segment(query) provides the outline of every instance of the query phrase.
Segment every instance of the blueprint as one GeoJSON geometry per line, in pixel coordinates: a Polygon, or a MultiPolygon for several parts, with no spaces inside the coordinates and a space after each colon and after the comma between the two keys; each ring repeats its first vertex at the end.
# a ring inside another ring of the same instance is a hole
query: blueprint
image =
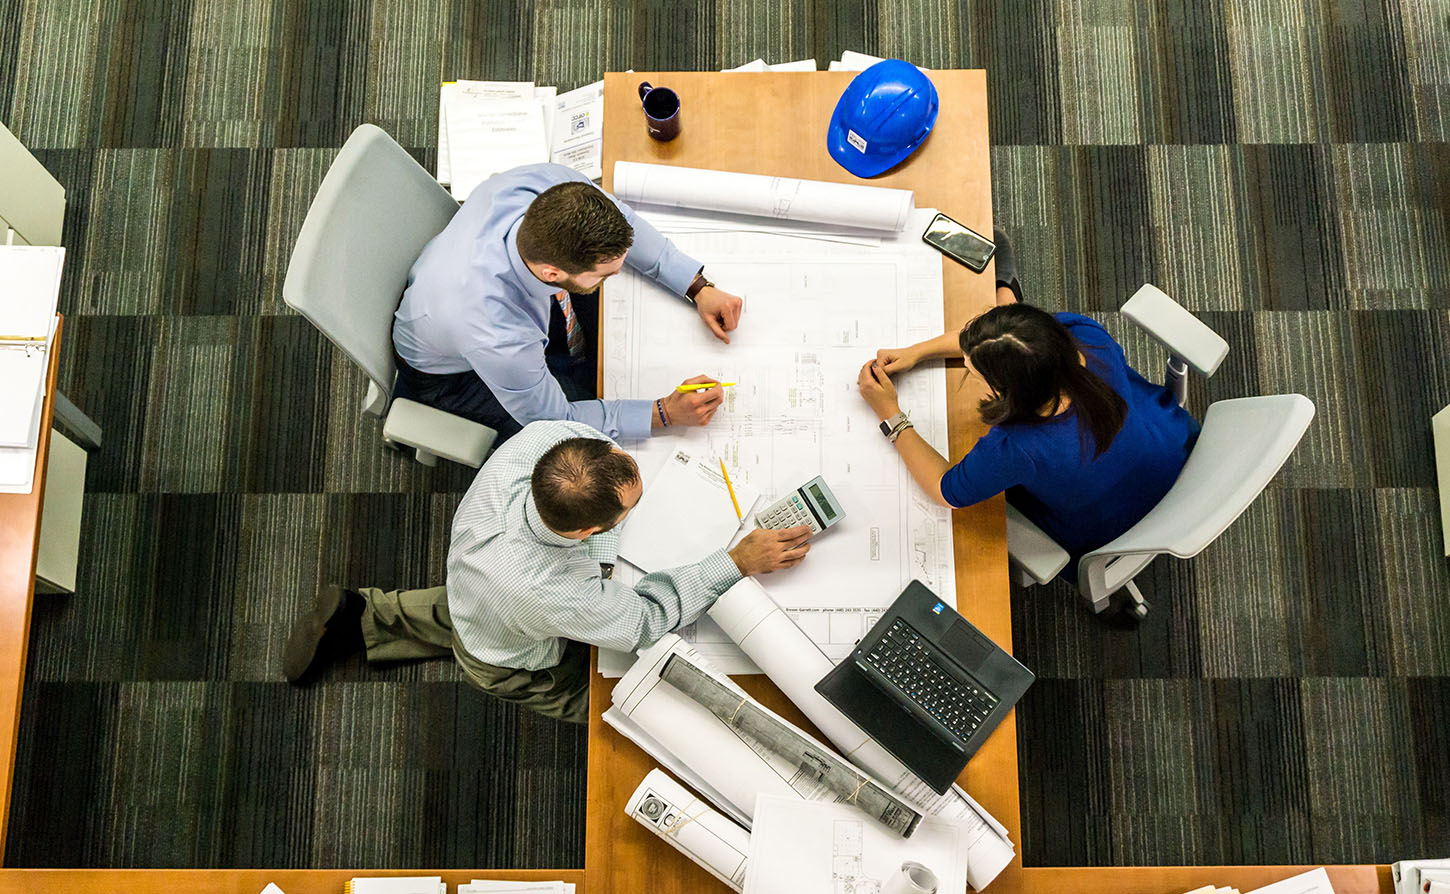
{"type": "Polygon", "coordinates": [[[926,867],[939,879],[938,892],[963,892],[968,884],[967,828],[959,824],[932,818],[926,819],[912,837],[906,840],[863,818],[855,810],[844,805],[761,794],[757,802],[747,862],[745,889],[755,894],[881,894],[907,861],[926,867]]]}
{"type": "MultiPolygon", "coordinates": [[[[950,514],[917,488],[856,389],[859,369],[879,348],[910,344],[939,334],[943,330],[941,257],[918,238],[935,210],[916,209],[903,232],[883,235],[875,245],[833,241],[812,231],[800,236],[749,228],[719,229],[719,218],[703,212],[692,226],[689,213],[674,208],[666,216],[640,211],[682,250],[701,261],[721,288],[744,297],[744,314],[728,346],[714,339],[690,306],[628,268],[605,286],[601,315],[605,398],[650,397],[664,394],[688,376],[703,373],[740,384],[726,390],[724,405],[709,425],[626,444],[647,476],[678,448],[724,460],[732,479],[772,499],[821,474],[846,509],[843,520],[814,540],[807,561],[763,579],[775,600],[832,660],[840,660],[913,577],[952,603],[955,592],[950,514]]],[[[895,377],[901,401],[924,438],[945,455],[947,450],[945,378],[940,361],[895,377]]],[[[713,624],[702,623],[684,635],[723,671],[740,672],[754,668],[713,624]]]]}

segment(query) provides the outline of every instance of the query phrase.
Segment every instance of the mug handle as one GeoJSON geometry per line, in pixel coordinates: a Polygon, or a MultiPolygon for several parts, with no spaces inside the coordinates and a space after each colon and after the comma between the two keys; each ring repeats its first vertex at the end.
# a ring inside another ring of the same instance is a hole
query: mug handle
{"type": "Polygon", "coordinates": [[[648,93],[653,89],[651,84],[647,82],[642,82],[639,86],[638,90],[641,101],[643,101],[648,93]]]}

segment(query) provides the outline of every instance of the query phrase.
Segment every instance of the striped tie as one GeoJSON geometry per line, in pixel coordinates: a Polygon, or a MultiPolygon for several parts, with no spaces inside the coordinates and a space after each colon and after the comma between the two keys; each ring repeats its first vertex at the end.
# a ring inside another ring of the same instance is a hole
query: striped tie
{"type": "Polygon", "coordinates": [[[554,297],[559,305],[565,319],[567,344],[571,357],[578,357],[582,355],[585,349],[584,333],[572,306],[571,297],[569,291],[561,290],[554,297]]]}

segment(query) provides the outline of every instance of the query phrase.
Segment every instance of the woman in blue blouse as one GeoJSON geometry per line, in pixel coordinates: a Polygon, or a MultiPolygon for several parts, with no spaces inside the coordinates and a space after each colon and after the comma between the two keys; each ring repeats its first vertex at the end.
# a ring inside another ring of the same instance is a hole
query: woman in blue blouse
{"type": "Polygon", "coordinates": [[[1065,574],[1074,575],[1079,557],[1121,535],[1148,512],[1175,483],[1200,428],[1162,386],[1152,384],[1128,366],[1122,349],[1096,321],[1074,313],[1052,313],[1021,303],[1021,289],[1011,265],[1010,248],[999,232],[997,306],[968,322],[964,328],[906,348],[882,350],[861,369],[858,384],[863,398],[895,434],[894,442],[915,481],[931,497],[947,507],[964,507],[1005,491],[1010,502],[1073,556],[1065,574]],[[953,466],[913,430],[902,414],[890,376],[926,360],[963,356],[968,376],[982,379],[989,393],[978,405],[982,420],[992,428],[953,466]]]}

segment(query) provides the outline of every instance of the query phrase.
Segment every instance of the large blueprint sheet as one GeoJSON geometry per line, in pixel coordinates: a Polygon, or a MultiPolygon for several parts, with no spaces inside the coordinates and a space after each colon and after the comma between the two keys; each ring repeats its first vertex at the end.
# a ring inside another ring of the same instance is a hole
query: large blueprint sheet
{"type": "MultiPolygon", "coordinates": [[[[774,598],[831,659],[840,660],[912,578],[920,579],[951,604],[955,597],[950,513],[929,500],[915,485],[856,389],[858,370],[881,347],[905,345],[938,335],[943,328],[941,256],[918,238],[935,211],[917,208],[904,230],[867,243],[844,241],[814,231],[802,237],[758,228],[721,229],[720,219],[702,211],[692,225],[689,212],[656,213],[637,208],[686,252],[700,260],[719,287],[744,297],[744,315],[728,346],[714,339],[690,306],[629,269],[606,284],[601,315],[605,398],[656,397],[698,372],[741,383],[726,391],[725,405],[706,428],[683,429],[625,445],[637,458],[646,481],[681,444],[723,459],[734,477],[771,498],[821,473],[844,505],[846,517],[813,542],[811,554],[803,564],[763,579],[774,598]]],[[[939,361],[895,377],[902,403],[927,441],[947,454],[945,378],[939,361]]],[[[712,624],[686,633],[710,658],[732,673],[752,669],[723,659],[738,652],[712,624]]]]}

